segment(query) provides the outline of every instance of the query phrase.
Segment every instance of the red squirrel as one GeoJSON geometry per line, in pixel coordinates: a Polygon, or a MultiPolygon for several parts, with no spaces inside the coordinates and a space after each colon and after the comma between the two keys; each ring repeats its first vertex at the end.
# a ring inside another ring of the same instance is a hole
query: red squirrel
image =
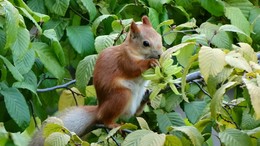
{"type": "MultiPolygon", "coordinates": [[[[96,62],[94,70],[93,80],[97,95],[98,105],[96,106],[82,106],[70,108],[59,114],[56,117],[61,120],[66,128],[80,136],[81,136],[92,126],[97,123],[102,123],[111,129],[119,125],[114,122],[121,116],[130,116],[142,112],[144,104],[140,104],[144,95],[149,81],[144,80],[141,75],[145,71],[150,68],[159,65],[158,59],[162,53],[162,41],[161,37],[153,28],[147,16],[142,16],[142,24],[137,24],[133,21],[130,26],[130,31],[122,44],[104,49],[99,55],[96,62]]],[[[33,139],[30,145],[43,145],[42,129],[33,139]]],[[[45,120],[50,123],[61,122],[54,117],[45,120]]]]}

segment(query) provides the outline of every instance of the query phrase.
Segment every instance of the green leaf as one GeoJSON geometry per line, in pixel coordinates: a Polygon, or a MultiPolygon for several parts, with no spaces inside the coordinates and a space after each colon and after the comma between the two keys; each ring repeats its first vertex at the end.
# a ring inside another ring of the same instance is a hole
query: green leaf
{"type": "Polygon", "coordinates": [[[55,132],[51,134],[45,139],[44,144],[44,145],[49,146],[58,146],[67,145],[70,139],[70,136],[66,134],[58,132],[55,132]]]}
{"type": "Polygon", "coordinates": [[[82,94],[85,94],[85,90],[88,83],[93,74],[95,64],[97,57],[97,55],[89,55],[91,56],[87,56],[82,60],[80,61],[77,67],[76,72],[76,81],[77,79],[76,85],[79,90],[82,94]]]}
{"type": "Polygon", "coordinates": [[[170,2],[170,0],[148,0],[148,3],[150,7],[151,7],[160,13],[162,13],[163,9],[163,5],[170,2]]]}
{"type": "Polygon", "coordinates": [[[141,138],[140,145],[143,146],[162,146],[164,144],[166,135],[164,134],[150,133],[145,135],[141,138]]]}
{"type": "Polygon", "coordinates": [[[175,32],[170,28],[172,27],[167,26],[163,31],[163,38],[166,43],[166,44],[171,45],[173,43],[177,36],[177,32],[175,32]]]}
{"type": "Polygon", "coordinates": [[[0,48],[4,48],[6,43],[6,38],[5,31],[1,29],[0,30],[0,48]]]}
{"type": "Polygon", "coordinates": [[[198,58],[198,54],[197,54],[193,56],[189,59],[189,60],[187,65],[184,69],[181,79],[181,86],[182,98],[187,102],[189,102],[188,98],[187,98],[185,90],[186,88],[186,79],[188,72],[189,74],[189,69],[190,69],[194,61],[195,62],[198,58]]]}
{"type": "Polygon", "coordinates": [[[221,142],[225,144],[225,146],[251,146],[252,144],[249,136],[246,134],[236,129],[228,129],[224,131],[219,133],[219,137],[221,141],[221,142]]]}
{"type": "Polygon", "coordinates": [[[260,118],[260,97],[259,99],[260,91],[260,84],[259,86],[260,78],[258,74],[256,79],[250,79],[252,80],[246,79],[244,76],[242,79],[246,86],[248,90],[250,97],[252,106],[253,106],[255,112],[256,118],[257,119],[259,120],[260,118]]]}
{"type": "Polygon", "coordinates": [[[28,0],[27,5],[34,11],[39,13],[46,14],[45,2],[41,0],[28,0]]]}
{"type": "Polygon", "coordinates": [[[73,47],[77,52],[83,56],[93,54],[94,52],[94,37],[90,27],[88,26],[71,26],[67,28],[67,35],[70,42],[73,47]]]}
{"type": "Polygon", "coordinates": [[[174,20],[172,19],[168,19],[170,20],[166,20],[160,23],[160,24],[155,27],[157,29],[155,30],[159,30],[162,26],[169,26],[173,24],[174,22],[174,20]]]}
{"type": "Polygon", "coordinates": [[[172,47],[167,49],[168,50],[164,51],[160,58],[160,61],[158,62],[164,62],[164,60],[169,59],[172,55],[172,53],[176,52],[181,49],[187,47],[193,46],[196,44],[192,42],[187,42],[189,43],[183,43],[172,47]]]}
{"type": "Polygon", "coordinates": [[[220,83],[221,83],[225,82],[231,74],[233,72],[233,68],[229,67],[224,67],[224,69],[219,73],[218,73],[216,77],[218,85],[220,83]]]}
{"type": "Polygon", "coordinates": [[[16,40],[19,26],[19,22],[20,18],[19,13],[15,7],[8,1],[4,1],[0,2],[0,3],[3,8],[4,6],[4,11],[6,19],[4,27],[5,27],[6,37],[6,41],[5,48],[9,48],[15,41],[16,40]]]}
{"type": "Polygon", "coordinates": [[[130,25],[133,20],[134,19],[126,19],[122,20],[114,20],[112,23],[112,27],[115,32],[120,32],[125,28],[130,25]]]}
{"type": "Polygon", "coordinates": [[[142,130],[143,129],[150,130],[150,129],[147,122],[141,117],[136,117],[137,120],[142,130]]]}
{"type": "Polygon", "coordinates": [[[205,22],[201,24],[200,28],[196,29],[199,33],[206,35],[207,40],[210,44],[211,43],[219,48],[221,48],[230,49],[232,44],[233,44],[233,40],[232,40],[231,36],[229,36],[227,32],[221,31],[218,32],[219,28],[219,26],[212,24],[208,22],[205,22]]]}
{"type": "MultiPolygon", "coordinates": [[[[233,7],[226,7],[225,10],[225,15],[231,22],[231,24],[237,27],[243,31],[247,36],[250,36],[250,24],[239,8],[233,7]]],[[[241,41],[246,42],[251,44],[252,42],[252,40],[245,36],[240,34],[238,34],[240,42],[241,41]]]]}
{"type": "Polygon", "coordinates": [[[180,131],[187,135],[194,146],[199,146],[203,145],[204,139],[200,132],[194,127],[192,126],[186,126],[176,127],[172,126],[173,130],[176,131],[180,131]]]}
{"type": "Polygon", "coordinates": [[[3,61],[7,67],[8,69],[16,80],[21,81],[24,79],[23,77],[17,69],[4,57],[0,55],[0,57],[3,61]]]}
{"type": "Polygon", "coordinates": [[[205,34],[193,34],[191,35],[185,35],[182,39],[182,43],[189,42],[197,42],[195,43],[199,44],[203,46],[207,46],[208,44],[208,42],[205,34]]]}
{"type": "Polygon", "coordinates": [[[51,13],[58,14],[56,15],[64,16],[69,6],[69,4],[70,0],[45,0],[45,5],[51,13]]]}
{"type": "Polygon", "coordinates": [[[30,122],[30,112],[28,106],[24,97],[19,91],[18,89],[12,87],[10,88],[1,88],[0,92],[4,97],[6,108],[9,114],[16,123],[20,128],[24,129],[28,127],[30,122]]]}
{"type": "Polygon", "coordinates": [[[182,146],[182,142],[181,141],[177,136],[171,135],[166,135],[166,137],[165,141],[164,146],[182,146]]]}
{"type": "Polygon", "coordinates": [[[207,80],[210,75],[214,77],[215,76],[220,72],[222,71],[226,63],[225,62],[225,54],[222,50],[218,49],[213,49],[209,47],[203,46],[199,52],[199,65],[201,73],[203,76],[205,81],[207,82],[207,80]]]}
{"type": "Polygon", "coordinates": [[[50,39],[52,42],[52,46],[56,55],[56,57],[57,57],[59,61],[62,66],[66,66],[64,65],[66,64],[64,52],[61,46],[57,37],[57,35],[54,29],[47,29],[49,30],[45,30],[43,33],[43,35],[50,39]]]}
{"type": "Polygon", "coordinates": [[[31,70],[30,72],[29,72],[26,74],[24,74],[24,80],[20,82],[15,82],[13,85],[13,87],[19,88],[26,89],[30,91],[36,95],[37,95],[37,91],[36,93],[37,87],[37,79],[35,75],[31,70]]]}
{"type": "Polygon", "coordinates": [[[39,57],[41,62],[43,63],[45,68],[58,79],[62,79],[65,72],[64,73],[64,69],[60,64],[53,51],[47,44],[39,42],[34,42],[33,44],[32,42],[32,47],[36,53],[38,57],[39,57]]]}
{"type": "Polygon", "coordinates": [[[64,33],[64,31],[67,27],[69,23],[69,21],[65,19],[61,19],[62,18],[58,19],[51,19],[46,23],[43,24],[43,29],[45,30],[50,29],[54,29],[56,33],[57,37],[58,41],[59,40],[63,37],[64,33]]]}
{"type": "Polygon", "coordinates": [[[235,86],[236,84],[236,82],[227,82],[227,83],[221,86],[216,92],[213,96],[211,102],[210,106],[211,114],[212,117],[216,118],[218,113],[220,113],[222,109],[222,101],[224,97],[224,95],[227,89],[233,87],[231,86],[235,86]]]}
{"type": "Polygon", "coordinates": [[[254,2],[252,1],[250,2],[249,0],[225,0],[226,4],[227,2],[229,7],[230,6],[235,7],[240,9],[246,18],[248,18],[248,17],[250,10],[251,10],[255,7],[254,6],[251,2],[254,2]]]}
{"type": "Polygon", "coordinates": [[[40,25],[38,23],[29,12],[25,9],[20,7],[19,10],[20,10],[22,15],[23,15],[32,21],[36,27],[38,32],[36,32],[40,34],[38,35],[42,34],[42,29],[40,25]]]}
{"type": "Polygon", "coordinates": [[[241,34],[247,37],[247,40],[251,40],[250,36],[245,33],[240,29],[237,27],[233,25],[225,24],[227,25],[222,25],[219,29],[219,31],[226,31],[235,32],[239,34],[241,34]]]}
{"type": "Polygon", "coordinates": [[[248,114],[248,111],[243,111],[243,113],[241,121],[241,129],[245,129],[243,130],[248,129],[248,130],[252,129],[257,128],[260,126],[260,120],[256,120],[253,115],[252,116],[249,112],[248,114]]]}
{"type": "Polygon", "coordinates": [[[28,51],[24,53],[26,54],[21,54],[19,57],[14,55],[13,54],[14,60],[15,69],[16,67],[17,69],[21,74],[25,74],[29,72],[32,68],[33,65],[35,61],[35,53],[33,49],[28,49],[30,50],[26,50],[28,51]]]}
{"type": "Polygon", "coordinates": [[[68,133],[70,133],[69,130],[64,127],[64,124],[62,120],[56,117],[51,117],[46,119],[46,124],[43,129],[42,135],[45,139],[46,138],[52,134],[52,133],[56,132],[65,133],[63,134],[68,133]]]}
{"type": "Polygon", "coordinates": [[[224,13],[224,3],[222,1],[216,0],[199,0],[201,4],[202,7],[204,8],[213,15],[216,16],[222,16],[224,13]]]}
{"type": "Polygon", "coordinates": [[[238,43],[239,47],[240,46],[238,51],[242,54],[242,55],[248,62],[252,61],[256,63],[258,63],[257,55],[254,50],[249,44],[243,43],[238,43]]]}
{"type": "Polygon", "coordinates": [[[142,137],[146,136],[145,135],[153,133],[152,131],[148,130],[137,130],[133,132],[129,134],[128,134],[124,141],[123,140],[122,146],[140,146],[140,144],[142,137]]]}
{"type": "Polygon", "coordinates": [[[184,67],[186,67],[188,65],[189,61],[189,60],[194,52],[195,51],[195,47],[191,45],[186,47],[185,47],[180,50],[176,57],[178,61],[179,65],[180,64],[184,67]]]}
{"type": "Polygon", "coordinates": [[[102,15],[95,19],[95,20],[92,25],[92,30],[96,36],[97,30],[97,29],[102,21],[104,21],[104,20],[109,18],[110,17],[114,19],[118,19],[119,18],[115,15],[110,15],[106,14],[108,15],[102,15]]]}
{"type": "Polygon", "coordinates": [[[260,9],[258,8],[252,8],[250,12],[249,18],[249,22],[251,23],[253,34],[251,34],[254,42],[258,43],[259,45],[260,39],[260,9]]]}
{"type": "Polygon", "coordinates": [[[233,67],[236,68],[244,70],[248,72],[252,72],[252,70],[248,62],[247,62],[245,58],[244,59],[240,53],[232,52],[231,52],[227,54],[225,58],[225,60],[227,63],[228,64],[233,67]]]}
{"type": "Polygon", "coordinates": [[[22,55],[26,53],[29,47],[30,41],[30,36],[29,31],[25,28],[19,27],[17,31],[17,37],[15,41],[11,47],[13,55],[19,57],[22,53],[22,55]]]}
{"type": "Polygon", "coordinates": [[[153,27],[153,28],[157,28],[157,26],[158,26],[160,22],[159,21],[159,16],[158,12],[154,9],[153,8],[149,8],[149,11],[148,16],[151,23],[153,27]]]}
{"type": "Polygon", "coordinates": [[[171,126],[181,126],[185,125],[183,120],[179,114],[175,112],[167,113],[158,112],[156,113],[157,117],[157,121],[159,125],[160,131],[164,132],[162,133],[166,133],[168,132],[168,128],[171,126]]]}
{"type": "Polygon", "coordinates": [[[89,15],[90,19],[91,22],[95,17],[97,13],[95,5],[93,1],[91,0],[77,0],[77,2],[82,10],[85,11],[87,11],[89,15]]]}
{"type": "Polygon", "coordinates": [[[29,31],[25,28],[20,27],[18,30],[17,38],[16,40],[11,47],[11,48],[13,55],[13,59],[15,67],[16,67],[21,74],[23,74],[28,73],[31,69],[34,63],[35,59],[35,54],[33,50],[31,49],[29,49],[30,41],[30,36],[29,31]]]}
{"type": "Polygon", "coordinates": [[[260,138],[260,127],[256,127],[258,128],[255,128],[251,130],[244,130],[244,133],[245,131],[248,135],[258,137],[256,138],[260,138]]]}
{"type": "Polygon", "coordinates": [[[185,8],[186,9],[190,9],[194,6],[193,5],[190,0],[176,0],[176,4],[179,6],[181,6],[185,8]]]}
{"type": "Polygon", "coordinates": [[[109,47],[113,46],[114,42],[118,35],[119,34],[109,34],[111,35],[107,35],[97,36],[95,40],[95,41],[94,45],[95,43],[95,48],[97,52],[98,53],[99,53],[103,50],[109,47]]]}
{"type": "Polygon", "coordinates": [[[186,114],[186,115],[191,123],[195,124],[199,119],[203,113],[204,110],[206,106],[207,105],[205,101],[195,101],[188,103],[184,103],[184,111],[186,114]]]}

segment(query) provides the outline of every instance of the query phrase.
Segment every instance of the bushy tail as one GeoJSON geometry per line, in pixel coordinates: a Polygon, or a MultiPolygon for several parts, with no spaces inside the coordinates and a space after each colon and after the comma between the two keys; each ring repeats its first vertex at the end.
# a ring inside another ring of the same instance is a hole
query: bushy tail
{"type": "Polygon", "coordinates": [[[44,146],[43,130],[46,124],[51,123],[63,123],[66,128],[72,132],[75,132],[78,136],[82,136],[88,132],[96,122],[97,120],[96,116],[97,114],[97,106],[78,106],[80,107],[75,107],[69,108],[59,113],[54,117],[50,117],[44,121],[40,130],[36,132],[31,141],[29,145],[30,146],[44,146]]]}

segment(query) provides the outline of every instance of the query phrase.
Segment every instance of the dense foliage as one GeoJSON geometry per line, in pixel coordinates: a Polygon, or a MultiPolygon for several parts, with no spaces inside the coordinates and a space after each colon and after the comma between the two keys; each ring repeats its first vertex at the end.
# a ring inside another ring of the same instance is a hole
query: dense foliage
{"type": "Polygon", "coordinates": [[[155,29],[162,35],[165,51],[160,60],[161,66],[151,69],[144,73],[143,77],[152,81],[150,87],[150,103],[140,117],[123,120],[126,124],[107,132],[106,128],[99,127],[81,139],[76,135],[60,125],[52,124],[45,127],[46,144],[65,144],[100,145],[167,145],[190,145],[201,146],[222,144],[228,146],[255,146],[260,144],[260,67],[257,52],[260,48],[260,9],[258,0],[92,0],[0,0],[0,145],[27,145],[33,133],[48,116],[69,106],[89,104],[96,104],[95,93],[92,83],[92,74],[97,54],[107,47],[119,44],[124,40],[130,23],[134,20],[139,22],[143,15],[147,15],[155,29]]]}

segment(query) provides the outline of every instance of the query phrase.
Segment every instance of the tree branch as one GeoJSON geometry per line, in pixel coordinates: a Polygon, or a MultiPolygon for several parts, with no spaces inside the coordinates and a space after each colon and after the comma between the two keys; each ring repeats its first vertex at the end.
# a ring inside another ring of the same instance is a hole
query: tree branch
{"type": "Polygon", "coordinates": [[[55,86],[53,87],[41,89],[36,89],[38,90],[36,91],[41,93],[42,92],[46,92],[58,89],[63,88],[64,88],[68,89],[68,85],[69,86],[76,83],[76,82],[75,78],[74,80],[72,80],[64,84],[55,86]]]}

